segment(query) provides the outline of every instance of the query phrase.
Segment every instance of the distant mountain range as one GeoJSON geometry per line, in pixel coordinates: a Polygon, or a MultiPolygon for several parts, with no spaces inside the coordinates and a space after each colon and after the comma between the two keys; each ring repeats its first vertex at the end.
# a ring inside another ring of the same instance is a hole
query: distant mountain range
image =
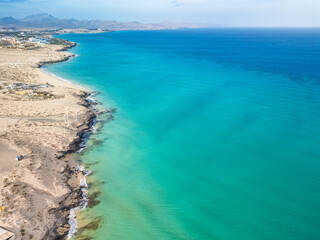
{"type": "Polygon", "coordinates": [[[6,17],[0,18],[0,28],[9,28],[42,29],[99,29],[97,28],[112,30],[135,30],[168,29],[189,28],[193,28],[208,27],[208,25],[196,24],[184,23],[180,23],[164,22],[157,24],[145,24],[137,22],[122,22],[107,20],[88,20],[66,19],[60,19],[53,16],[49,14],[42,13],[28,16],[22,19],[16,19],[12,17],[6,17]]]}

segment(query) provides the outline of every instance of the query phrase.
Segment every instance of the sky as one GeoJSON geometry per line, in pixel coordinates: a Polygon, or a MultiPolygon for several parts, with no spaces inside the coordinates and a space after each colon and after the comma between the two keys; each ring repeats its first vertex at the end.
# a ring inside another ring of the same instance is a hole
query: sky
{"type": "Polygon", "coordinates": [[[223,26],[248,27],[320,27],[320,0],[0,0],[0,17],[10,16],[21,18],[27,15],[41,13],[48,13],[60,18],[75,18],[80,20],[87,19],[98,19],[124,21],[137,21],[145,23],[154,23],[164,21],[206,23],[223,26]]]}

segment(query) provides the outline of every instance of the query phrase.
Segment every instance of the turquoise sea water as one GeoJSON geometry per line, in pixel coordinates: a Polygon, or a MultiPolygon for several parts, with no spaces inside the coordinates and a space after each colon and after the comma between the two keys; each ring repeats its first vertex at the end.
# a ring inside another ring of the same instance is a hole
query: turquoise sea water
{"type": "Polygon", "coordinates": [[[80,155],[81,160],[95,173],[88,180],[91,185],[91,194],[96,193],[99,204],[86,209],[82,216],[88,220],[102,219],[98,229],[81,231],[78,240],[90,235],[93,239],[110,240],[196,239],[247,240],[251,239],[316,240],[320,238],[320,29],[217,29],[212,30],[142,31],[116,32],[103,34],[63,35],[67,39],[80,44],[71,51],[79,55],[71,61],[46,67],[49,71],[69,80],[82,84],[100,92],[97,98],[106,107],[113,106],[118,110],[113,121],[106,124],[88,143],[89,148],[80,155]]]}

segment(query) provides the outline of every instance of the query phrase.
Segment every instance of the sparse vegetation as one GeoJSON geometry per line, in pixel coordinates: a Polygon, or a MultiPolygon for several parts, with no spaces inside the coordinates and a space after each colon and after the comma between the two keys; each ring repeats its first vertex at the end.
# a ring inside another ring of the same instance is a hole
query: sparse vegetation
{"type": "Polygon", "coordinates": [[[68,41],[64,39],[56,38],[52,38],[48,40],[49,44],[61,45],[65,45],[67,46],[71,45],[71,42],[68,41]]]}

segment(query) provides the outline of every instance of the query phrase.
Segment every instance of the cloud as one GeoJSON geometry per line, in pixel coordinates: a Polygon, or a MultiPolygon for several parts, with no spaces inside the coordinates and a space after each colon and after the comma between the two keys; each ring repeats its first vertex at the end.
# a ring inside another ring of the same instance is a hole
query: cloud
{"type": "Polygon", "coordinates": [[[49,13],[60,18],[97,19],[113,19],[123,21],[158,22],[164,20],[182,22],[207,22],[230,26],[299,26],[320,27],[320,0],[151,0],[50,0],[0,0],[0,17],[4,16],[23,17],[27,15],[45,12],[49,13]]]}
{"type": "Polygon", "coordinates": [[[0,0],[0,3],[14,3],[25,2],[29,0],[0,0]]]}
{"type": "Polygon", "coordinates": [[[174,7],[180,7],[184,5],[184,2],[181,2],[177,0],[172,0],[171,3],[174,7]]]}

